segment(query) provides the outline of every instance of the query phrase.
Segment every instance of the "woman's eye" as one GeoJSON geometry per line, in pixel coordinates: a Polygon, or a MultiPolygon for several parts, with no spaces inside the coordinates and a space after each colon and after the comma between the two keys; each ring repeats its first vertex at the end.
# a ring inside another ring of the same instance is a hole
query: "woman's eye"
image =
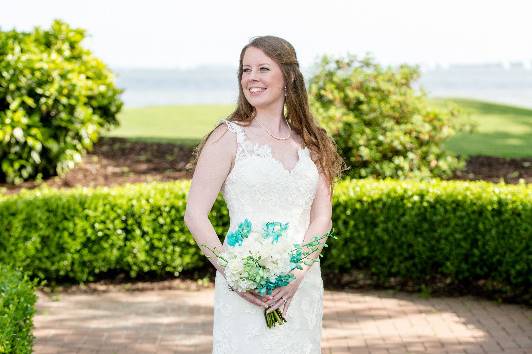
{"type": "MultiPolygon", "coordinates": [[[[245,68],[247,69],[243,69],[243,72],[247,72],[251,69],[245,68]]],[[[263,67],[259,69],[262,69],[260,70],[264,69],[269,71],[269,69],[265,67],[263,67]]]]}

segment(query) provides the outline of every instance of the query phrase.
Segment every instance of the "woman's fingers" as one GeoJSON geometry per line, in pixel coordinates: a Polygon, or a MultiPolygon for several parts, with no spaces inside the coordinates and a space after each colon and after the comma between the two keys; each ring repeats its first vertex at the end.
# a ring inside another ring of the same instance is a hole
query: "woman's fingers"
{"type": "Polygon", "coordinates": [[[281,288],[277,288],[273,290],[271,295],[272,297],[276,297],[283,289],[285,287],[279,287],[281,288]]]}
{"type": "Polygon", "coordinates": [[[241,291],[235,291],[238,295],[247,301],[255,305],[257,305],[261,307],[265,307],[265,303],[264,300],[254,291],[250,290],[249,291],[245,291],[239,292],[241,291]]]}
{"type": "Polygon", "coordinates": [[[270,306],[275,303],[279,301],[283,301],[282,299],[283,297],[286,298],[288,297],[288,293],[279,291],[276,295],[273,295],[272,293],[272,298],[267,301],[266,304],[270,306]]]}
{"type": "Polygon", "coordinates": [[[247,292],[243,292],[238,294],[249,302],[253,304],[264,308],[265,307],[265,303],[252,294],[247,292]]]}
{"type": "Polygon", "coordinates": [[[283,315],[285,314],[292,297],[283,289],[278,288],[274,290],[275,294],[272,291],[272,295],[261,296],[260,294],[255,291],[236,292],[240,296],[247,301],[262,308],[266,308],[268,313],[274,311],[284,305],[283,315]],[[287,300],[285,303],[285,298],[287,300]]]}
{"type": "Polygon", "coordinates": [[[248,295],[253,298],[253,301],[256,305],[264,308],[266,306],[264,302],[265,301],[263,301],[259,298],[253,295],[248,295]]]}
{"type": "Polygon", "coordinates": [[[275,310],[284,304],[285,300],[281,297],[277,298],[279,299],[273,299],[277,301],[273,301],[272,299],[272,304],[268,309],[267,311],[268,313],[273,311],[275,310]]]}
{"type": "Polygon", "coordinates": [[[247,293],[252,296],[260,300],[261,301],[263,301],[263,298],[261,294],[254,290],[249,290],[245,293],[247,293]]]}
{"type": "Polygon", "coordinates": [[[280,307],[280,305],[281,307],[283,303],[282,301],[280,302],[274,304],[274,305],[267,308],[267,313],[270,313],[274,311],[280,307]]]}
{"type": "Polygon", "coordinates": [[[264,296],[257,292],[253,290],[250,292],[260,300],[263,301],[267,299],[267,295],[264,295],[264,296]]]}
{"type": "Polygon", "coordinates": [[[286,317],[287,311],[290,304],[293,298],[294,297],[290,297],[286,302],[283,308],[283,313],[282,311],[283,317],[287,318],[286,317]]]}
{"type": "Polygon", "coordinates": [[[245,293],[242,293],[241,296],[242,297],[249,302],[255,305],[258,305],[258,303],[257,299],[250,295],[245,293]]]}

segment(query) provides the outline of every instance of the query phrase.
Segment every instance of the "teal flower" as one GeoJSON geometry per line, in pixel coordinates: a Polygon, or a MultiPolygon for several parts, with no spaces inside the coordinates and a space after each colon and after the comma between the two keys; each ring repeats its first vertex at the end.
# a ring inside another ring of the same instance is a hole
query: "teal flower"
{"type": "Polygon", "coordinates": [[[274,282],[273,282],[268,279],[265,280],[261,285],[257,287],[257,291],[262,297],[266,294],[271,295],[273,290],[279,287],[286,286],[293,280],[295,279],[295,278],[294,274],[290,273],[286,274],[282,274],[277,276],[274,282]]]}
{"type": "Polygon", "coordinates": [[[250,233],[252,228],[252,224],[246,217],[245,220],[239,224],[238,228],[243,237],[247,237],[250,233]]]}
{"type": "Polygon", "coordinates": [[[273,243],[277,242],[280,237],[284,235],[288,227],[288,223],[282,224],[284,223],[271,221],[265,223],[263,229],[264,232],[263,235],[264,238],[268,238],[271,237],[272,239],[272,243],[273,243]]]}
{"type": "Polygon", "coordinates": [[[238,245],[238,246],[242,245],[244,237],[245,238],[247,238],[251,231],[252,225],[250,221],[246,218],[243,222],[240,223],[237,229],[233,231],[228,233],[227,236],[229,246],[233,247],[238,245]]]}
{"type": "Polygon", "coordinates": [[[229,246],[233,247],[237,245],[241,245],[243,239],[238,229],[234,231],[227,234],[227,241],[229,246]]]}
{"type": "Polygon", "coordinates": [[[291,254],[290,262],[295,263],[300,263],[303,257],[303,252],[300,245],[299,244],[295,244],[295,246],[291,254]]]}

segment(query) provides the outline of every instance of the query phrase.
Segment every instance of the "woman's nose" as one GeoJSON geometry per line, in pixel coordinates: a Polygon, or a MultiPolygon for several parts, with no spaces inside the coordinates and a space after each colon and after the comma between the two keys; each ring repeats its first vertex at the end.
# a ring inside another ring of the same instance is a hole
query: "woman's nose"
{"type": "Polygon", "coordinates": [[[253,70],[250,70],[249,75],[249,79],[252,80],[257,81],[256,79],[257,75],[257,71],[253,70]]]}

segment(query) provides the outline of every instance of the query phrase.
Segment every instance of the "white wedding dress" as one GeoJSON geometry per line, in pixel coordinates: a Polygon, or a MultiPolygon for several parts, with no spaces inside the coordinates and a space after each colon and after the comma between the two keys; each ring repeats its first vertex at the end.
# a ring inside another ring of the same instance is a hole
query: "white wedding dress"
{"type": "MultiPolygon", "coordinates": [[[[309,224],[311,205],[315,195],[319,178],[317,167],[311,159],[308,148],[298,149],[299,160],[292,170],[287,170],[280,161],[273,157],[271,147],[265,144],[258,144],[249,140],[243,128],[236,123],[225,120],[220,120],[227,124],[229,130],[236,135],[237,147],[235,162],[221,189],[229,210],[230,220],[229,232],[236,229],[241,221],[247,218],[252,222],[252,227],[262,229],[262,224],[267,221],[289,222],[288,236],[296,242],[302,242],[309,224]]],[[[323,282],[321,276],[320,262],[315,262],[305,275],[289,306],[286,316],[287,323],[269,329],[266,325],[263,308],[250,303],[228,288],[227,282],[220,272],[216,271],[215,284],[213,334],[213,354],[320,354],[323,306],[323,282]]]]}

